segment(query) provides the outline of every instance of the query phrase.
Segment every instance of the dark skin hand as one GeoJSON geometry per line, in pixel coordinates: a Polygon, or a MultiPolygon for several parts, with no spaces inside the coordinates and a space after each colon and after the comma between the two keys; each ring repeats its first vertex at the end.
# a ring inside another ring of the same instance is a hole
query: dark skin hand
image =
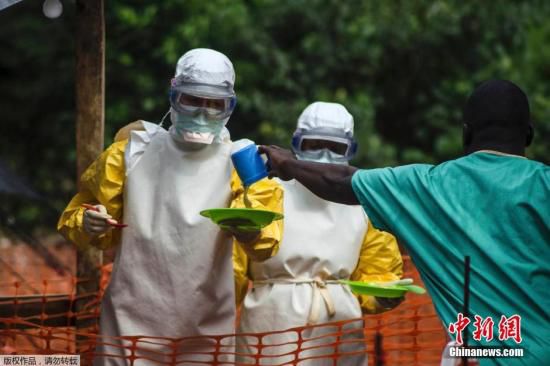
{"type": "Polygon", "coordinates": [[[359,204],[351,185],[351,179],[357,168],[347,165],[319,163],[297,160],[291,151],[283,149],[274,145],[268,146],[259,146],[259,152],[267,155],[269,159],[270,170],[268,171],[270,177],[277,177],[285,181],[293,179],[297,180],[316,195],[325,200],[343,204],[354,205],[359,204]]]}

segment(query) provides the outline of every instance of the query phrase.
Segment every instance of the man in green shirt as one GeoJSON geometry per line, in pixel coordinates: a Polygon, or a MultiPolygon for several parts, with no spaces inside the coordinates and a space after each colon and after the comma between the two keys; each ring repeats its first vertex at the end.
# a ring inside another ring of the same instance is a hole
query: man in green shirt
{"type": "Polygon", "coordinates": [[[525,159],[525,147],[532,142],[533,130],[530,121],[528,100],[520,88],[508,81],[494,80],[483,83],[470,97],[465,108],[464,139],[465,156],[439,165],[416,164],[392,168],[363,170],[348,166],[320,164],[295,160],[290,152],[274,146],[260,148],[271,160],[271,174],[284,180],[296,179],[313,192],[326,200],[353,205],[360,203],[376,227],[393,233],[408,250],[432,297],[436,309],[452,338],[456,339],[463,332],[468,332],[470,346],[486,345],[504,347],[523,348],[524,356],[516,358],[480,358],[481,365],[550,365],[550,168],[542,163],[525,159]],[[463,308],[464,256],[471,256],[471,272],[469,317],[470,325],[462,331],[459,319],[463,308]]]}

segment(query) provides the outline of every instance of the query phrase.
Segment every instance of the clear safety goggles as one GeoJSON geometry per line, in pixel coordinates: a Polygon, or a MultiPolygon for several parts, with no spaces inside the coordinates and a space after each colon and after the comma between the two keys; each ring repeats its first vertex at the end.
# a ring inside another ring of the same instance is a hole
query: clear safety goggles
{"type": "Polygon", "coordinates": [[[227,87],[193,83],[182,83],[175,79],[173,79],[169,97],[172,108],[178,112],[187,115],[196,116],[202,113],[208,118],[213,119],[224,119],[230,116],[234,109],[236,104],[236,97],[232,89],[227,87]]]}
{"type": "Polygon", "coordinates": [[[357,149],[357,144],[350,133],[344,133],[342,130],[333,128],[320,128],[312,130],[298,129],[294,134],[292,140],[292,148],[295,153],[311,159],[315,159],[322,156],[324,150],[328,150],[343,160],[351,160],[356,153],[357,149]]]}

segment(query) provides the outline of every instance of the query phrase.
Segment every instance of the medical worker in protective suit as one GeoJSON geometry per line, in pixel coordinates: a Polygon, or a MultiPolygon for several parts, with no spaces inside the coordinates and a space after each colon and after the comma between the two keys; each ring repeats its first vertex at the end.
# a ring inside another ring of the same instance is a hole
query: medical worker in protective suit
{"type": "MultiPolygon", "coordinates": [[[[237,300],[242,303],[239,333],[249,333],[268,332],[302,326],[358,318],[364,313],[379,313],[396,306],[400,301],[363,296],[355,297],[348,286],[337,281],[345,279],[373,282],[387,282],[399,280],[402,273],[402,259],[395,238],[390,234],[374,228],[360,207],[332,203],[318,198],[297,181],[281,181],[284,191],[285,232],[277,255],[261,263],[253,263],[241,247],[234,247],[234,254],[237,300]],[[248,290],[248,281],[252,281],[252,289],[248,290]]],[[[335,103],[315,102],[307,107],[298,119],[297,129],[292,140],[293,151],[298,159],[327,163],[346,164],[356,153],[356,143],[353,138],[354,119],[344,106],[335,103]]],[[[286,332],[263,337],[263,345],[290,343],[290,345],[263,349],[262,354],[270,354],[273,358],[263,357],[262,364],[281,364],[293,361],[293,354],[277,358],[272,356],[295,351],[297,336],[296,332],[286,332]]],[[[358,340],[355,344],[339,347],[340,352],[364,351],[363,334],[363,321],[346,324],[344,328],[349,333],[339,339],[358,340]]],[[[312,328],[303,334],[303,346],[307,347],[336,341],[335,337],[325,337],[312,342],[306,339],[322,337],[329,332],[334,333],[335,328],[312,328]]],[[[339,358],[338,365],[362,365],[367,361],[364,355],[339,358]]],[[[239,352],[249,354],[257,353],[255,346],[246,343],[250,338],[238,337],[239,352]]],[[[321,348],[315,351],[306,351],[299,354],[299,359],[334,353],[330,348],[321,348]]],[[[333,365],[332,359],[314,359],[305,364],[318,365],[333,365]]],[[[241,362],[250,361],[250,357],[242,357],[241,362]]]]}
{"type": "MultiPolygon", "coordinates": [[[[116,246],[116,254],[111,281],[101,302],[100,333],[104,336],[149,336],[178,337],[234,333],[235,301],[232,265],[232,236],[199,214],[200,210],[240,205],[243,187],[232,167],[230,156],[232,145],[226,126],[236,102],[234,88],[235,75],[232,63],[225,55],[211,49],[194,49],[183,55],[177,63],[176,75],[171,84],[170,96],[172,125],[168,131],[152,123],[142,122],[140,128],[129,133],[129,137],[110,146],[82,175],[80,189],[63,213],[58,224],[59,231],[81,248],[93,246],[103,249],[116,246]],[[129,226],[121,229],[110,226],[120,221],[129,226]],[[94,209],[84,209],[81,204],[94,204],[94,209]]],[[[276,253],[281,235],[281,222],[276,222],[258,232],[235,234],[243,251],[254,260],[264,260],[276,253]]],[[[97,343],[95,365],[127,365],[130,350],[118,348],[131,343],[103,336],[97,343]],[[103,353],[114,357],[100,357],[103,353]]],[[[266,179],[251,186],[248,197],[257,207],[281,212],[282,193],[277,184],[266,179]]],[[[152,343],[138,342],[134,366],[154,364],[151,360],[167,363],[170,359],[151,352],[171,353],[171,348],[153,344],[162,342],[157,339],[152,343]]],[[[192,357],[181,355],[181,360],[192,357]]],[[[183,351],[194,351],[187,347],[183,351]]]]}

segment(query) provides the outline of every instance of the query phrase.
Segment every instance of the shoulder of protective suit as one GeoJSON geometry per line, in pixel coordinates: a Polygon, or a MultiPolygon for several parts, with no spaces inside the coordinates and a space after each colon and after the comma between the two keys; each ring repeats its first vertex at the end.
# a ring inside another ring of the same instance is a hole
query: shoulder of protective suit
{"type": "Polygon", "coordinates": [[[254,144],[256,143],[252,140],[245,138],[240,139],[231,141],[232,144],[237,147],[243,147],[250,144],[254,144]]]}
{"type": "Polygon", "coordinates": [[[128,142],[125,151],[125,159],[126,173],[132,170],[141,156],[142,156],[153,137],[159,133],[168,133],[163,128],[156,124],[141,120],[132,123],[124,128],[132,126],[134,127],[127,132],[128,142]]]}
{"type": "Polygon", "coordinates": [[[144,130],[143,123],[143,121],[139,120],[132,122],[121,128],[117,132],[114,137],[114,142],[116,143],[129,139],[130,134],[132,131],[139,130],[144,130]]]}

